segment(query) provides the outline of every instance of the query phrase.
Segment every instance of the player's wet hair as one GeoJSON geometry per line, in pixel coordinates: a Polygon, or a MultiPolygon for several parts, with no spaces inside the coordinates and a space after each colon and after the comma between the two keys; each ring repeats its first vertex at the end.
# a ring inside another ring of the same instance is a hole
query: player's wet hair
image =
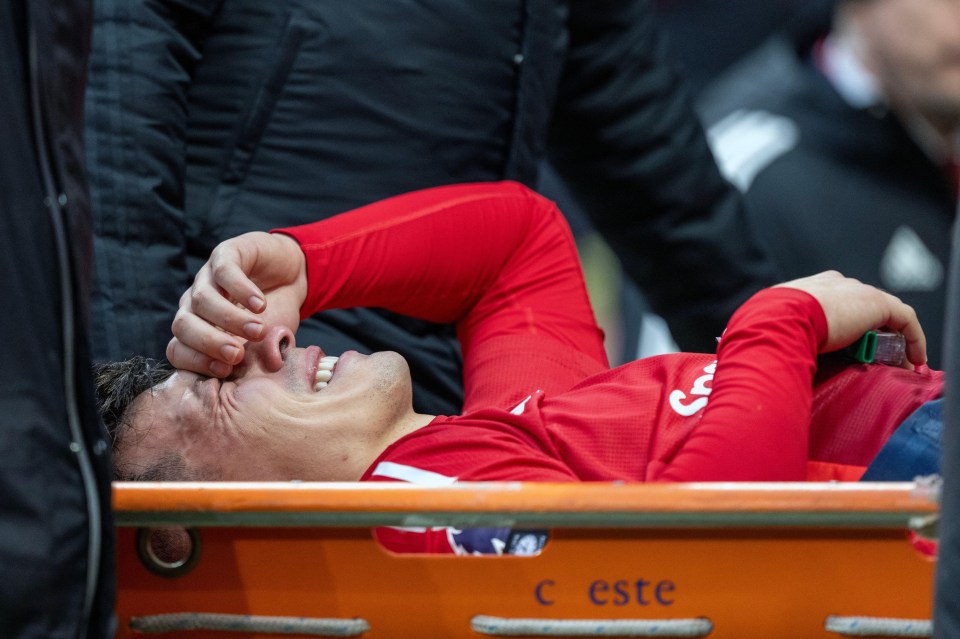
{"type": "Polygon", "coordinates": [[[142,393],[170,378],[175,370],[165,362],[140,356],[136,356],[126,360],[109,362],[95,366],[94,371],[98,411],[111,440],[114,454],[114,480],[149,480],[156,481],[179,479],[188,474],[182,456],[174,452],[163,456],[147,470],[133,475],[124,471],[117,462],[117,454],[119,443],[131,426],[134,416],[131,406],[142,393]]]}

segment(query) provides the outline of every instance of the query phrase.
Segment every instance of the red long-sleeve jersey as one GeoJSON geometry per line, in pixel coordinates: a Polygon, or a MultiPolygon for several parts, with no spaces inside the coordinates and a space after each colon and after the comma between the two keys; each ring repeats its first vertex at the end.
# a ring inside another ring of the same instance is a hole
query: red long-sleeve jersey
{"type": "MultiPolygon", "coordinates": [[[[941,373],[823,361],[817,376],[817,348],[825,339],[828,326],[816,299],[794,289],[768,289],[751,298],[732,318],[715,354],[675,354],[645,359],[610,369],[588,299],[574,243],[562,216],[550,202],[513,183],[445,186],[396,197],[312,225],[283,230],[298,240],[307,258],[309,290],[301,314],[345,306],[377,306],[432,321],[456,323],[464,357],[465,409],[461,416],[443,416],[388,446],[361,479],[442,485],[462,481],[663,481],[856,479],[897,425],[923,402],[940,395],[941,373]]],[[[449,529],[383,532],[381,537],[397,550],[453,551],[459,547],[449,529]]]]}

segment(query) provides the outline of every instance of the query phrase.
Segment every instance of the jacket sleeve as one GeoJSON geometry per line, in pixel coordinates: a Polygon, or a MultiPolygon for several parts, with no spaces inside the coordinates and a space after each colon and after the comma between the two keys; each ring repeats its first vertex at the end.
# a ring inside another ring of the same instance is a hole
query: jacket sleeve
{"type": "Polygon", "coordinates": [[[98,0],[95,5],[94,25],[86,103],[86,139],[90,189],[95,220],[96,269],[92,305],[92,338],[94,359],[119,359],[136,353],[162,358],[170,335],[170,326],[180,295],[190,282],[185,253],[184,184],[186,153],[187,96],[194,66],[201,57],[204,38],[222,0],[98,0]]]}
{"type": "Polygon", "coordinates": [[[570,47],[550,134],[549,158],[593,222],[620,258],[626,272],[637,282],[655,310],[666,319],[682,350],[712,353],[714,344],[736,307],[754,292],[778,279],[747,221],[740,195],[719,173],[687,93],[659,41],[652,6],[647,0],[574,0],[570,10],[570,47]]]}
{"type": "Polygon", "coordinates": [[[455,322],[464,358],[465,409],[506,405],[519,399],[516,389],[538,388],[546,392],[562,392],[586,376],[608,368],[602,338],[591,309],[572,236],[561,214],[550,202],[515,183],[463,185],[430,189],[391,198],[320,222],[282,230],[299,241],[307,259],[308,293],[300,312],[303,317],[330,308],[378,307],[432,322],[455,322]]]}

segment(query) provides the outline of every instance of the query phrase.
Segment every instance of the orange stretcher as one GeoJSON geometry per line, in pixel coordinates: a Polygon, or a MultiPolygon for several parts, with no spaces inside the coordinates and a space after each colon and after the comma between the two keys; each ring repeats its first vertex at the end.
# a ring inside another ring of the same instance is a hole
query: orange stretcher
{"type": "Polygon", "coordinates": [[[743,638],[875,636],[929,636],[934,563],[923,547],[937,516],[936,488],[924,483],[722,484],[462,484],[433,489],[399,484],[223,483],[115,483],[113,498],[118,537],[118,637],[209,638],[301,636],[354,636],[368,638],[624,636],[743,638]],[[449,526],[459,527],[504,526],[551,529],[549,540],[541,553],[529,557],[393,555],[372,538],[371,526],[449,526]],[[183,525],[192,553],[163,561],[151,550],[151,528],[183,525]]]}

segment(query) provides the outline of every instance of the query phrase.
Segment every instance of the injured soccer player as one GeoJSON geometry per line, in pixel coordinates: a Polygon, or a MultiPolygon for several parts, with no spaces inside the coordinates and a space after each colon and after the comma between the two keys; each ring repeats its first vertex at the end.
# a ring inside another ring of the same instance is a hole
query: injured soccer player
{"type": "MultiPolygon", "coordinates": [[[[175,370],[141,358],[104,366],[97,377],[101,411],[113,437],[117,479],[189,480],[400,481],[435,486],[467,481],[630,482],[860,480],[897,429],[922,418],[925,434],[942,387],[942,374],[926,368],[926,343],[913,309],[889,294],[831,271],[758,292],[732,316],[714,354],[669,353],[610,369],[587,294],[574,242],[562,216],[550,202],[514,182],[441,187],[395,197],[310,225],[238,236],[219,245],[180,302],[167,355],[175,370]],[[418,415],[411,406],[411,373],[399,353],[327,353],[315,345],[299,348],[294,337],[300,317],[328,309],[359,306],[377,307],[436,322],[454,323],[462,347],[466,391],[461,415],[418,415]],[[907,360],[899,367],[858,363],[838,353],[869,331],[882,328],[904,334],[907,360]]],[[[453,552],[458,544],[446,529],[390,530],[394,549],[453,552]]],[[[933,436],[926,461],[911,458],[892,480],[935,471],[938,442],[933,436]]]]}

